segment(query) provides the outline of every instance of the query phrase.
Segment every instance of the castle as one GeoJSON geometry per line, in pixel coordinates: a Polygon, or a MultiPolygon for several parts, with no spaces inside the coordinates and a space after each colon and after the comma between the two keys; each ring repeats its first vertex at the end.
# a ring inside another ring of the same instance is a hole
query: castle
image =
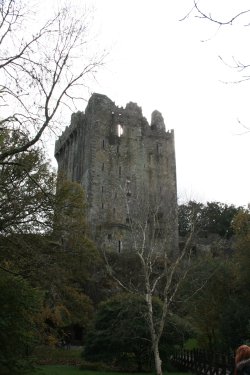
{"type": "Polygon", "coordinates": [[[72,114],[71,123],[55,143],[55,154],[58,164],[58,171],[64,173],[69,180],[77,181],[84,187],[87,204],[87,221],[90,227],[92,235],[99,245],[118,252],[123,252],[134,247],[130,232],[138,228],[138,220],[142,220],[145,226],[150,229],[146,237],[146,242],[154,237],[159,243],[163,241],[163,237],[167,239],[167,245],[171,250],[176,250],[178,246],[177,194],[174,134],[173,130],[166,132],[163,118],[160,112],[154,110],[150,126],[142,113],[142,109],[130,101],[125,108],[119,107],[105,95],[92,94],[85,111],[72,114]]]}

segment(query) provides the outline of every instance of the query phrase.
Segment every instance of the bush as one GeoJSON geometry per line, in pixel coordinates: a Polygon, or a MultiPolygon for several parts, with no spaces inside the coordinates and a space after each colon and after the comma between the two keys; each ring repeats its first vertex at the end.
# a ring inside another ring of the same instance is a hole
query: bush
{"type": "Polygon", "coordinates": [[[20,277],[17,277],[0,270],[0,307],[1,305],[0,314],[0,371],[1,375],[5,375],[26,374],[32,367],[30,355],[35,341],[35,327],[34,320],[35,314],[40,307],[40,300],[38,292],[31,288],[27,282],[20,277]]]}
{"type": "Polygon", "coordinates": [[[88,335],[83,355],[85,360],[92,362],[103,362],[125,371],[129,371],[136,370],[140,371],[148,366],[148,359],[151,354],[150,334],[145,320],[146,310],[145,302],[140,298],[136,296],[122,294],[114,297],[100,304],[96,318],[94,330],[88,335]]]}
{"type": "MultiPolygon", "coordinates": [[[[123,293],[115,296],[100,304],[97,313],[93,330],[89,334],[86,340],[83,356],[86,361],[97,363],[101,362],[111,366],[116,369],[122,371],[150,371],[154,366],[149,328],[146,320],[147,314],[147,307],[144,299],[138,296],[123,293]]],[[[180,322],[176,319],[171,325],[169,320],[160,341],[160,350],[161,356],[164,360],[163,369],[173,349],[174,344],[177,344],[179,339],[176,327],[180,327],[180,322]]],[[[160,313],[161,300],[154,298],[154,317],[156,320],[160,313]]],[[[183,335],[181,333],[181,340],[183,335]]]]}

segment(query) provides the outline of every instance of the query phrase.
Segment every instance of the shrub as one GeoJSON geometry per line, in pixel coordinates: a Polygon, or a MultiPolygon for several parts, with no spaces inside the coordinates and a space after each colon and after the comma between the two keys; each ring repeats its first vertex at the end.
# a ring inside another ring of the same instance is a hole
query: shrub
{"type": "Polygon", "coordinates": [[[35,341],[35,327],[34,320],[35,314],[40,307],[40,300],[38,292],[29,286],[27,282],[20,277],[17,277],[0,270],[0,307],[1,305],[0,314],[0,371],[1,375],[5,375],[9,374],[13,375],[17,374],[19,375],[27,373],[32,367],[30,355],[35,341]]]}

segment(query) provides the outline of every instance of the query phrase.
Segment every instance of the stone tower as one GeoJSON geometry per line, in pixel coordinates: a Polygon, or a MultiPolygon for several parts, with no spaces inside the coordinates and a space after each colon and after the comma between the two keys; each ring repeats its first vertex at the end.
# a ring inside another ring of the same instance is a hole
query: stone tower
{"type": "Polygon", "coordinates": [[[78,182],[84,187],[88,209],[87,218],[93,237],[100,245],[119,252],[125,251],[133,246],[131,239],[131,228],[139,217],[151,226],[151,233],[148,238],[154,236],[159,242],[167,237],[167,246],[175,252],[178,248],[177,196],[174,134],[173,130],[166,132],[163,118],[160,112],[156,111],[152,113],[151,126],[142,115],[141,108],[131,102],[124,108],[117,107],[107,96],[93,93],[84,112],[78,112],[72,115],[71,123],[56,142],[55,149],[55,154],[58,164],[58,171],[64,173],[68,179],[78,182]]]}

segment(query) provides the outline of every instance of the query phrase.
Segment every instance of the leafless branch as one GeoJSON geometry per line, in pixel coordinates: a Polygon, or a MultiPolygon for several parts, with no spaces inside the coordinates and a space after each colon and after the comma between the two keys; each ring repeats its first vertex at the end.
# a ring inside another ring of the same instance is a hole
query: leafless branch
{"type": "Polygon", "coordinates": [[[30,134],[25,144],[0,151],[0,158],[1,162],[10,156],[26,151],[38,142],[47,128],[51,127],[56,119],[59,108],[64,104],[68,109],[72,103],[76,107],[75,101],[79,99],[79,87],[86,85],[87,79],[93,76],[102,64],[107,53],[103,53],[98,56],[96,54],[88,58],[84,49],[88,44],[88,26],[85,19],[79,15],[79,19],[72,15],[69,8],[63,8],[30,37],[22,33],[22,29],[19,23],[19,18],[22,17],[22,22],[26,22],[25,13],[15,0],[7,0],[0,5],[2,19],[0,16],[0,74],[1,78],[0,93],[0,107],[6,107],[6,114],[5,119],[0,119],[1,125],[8,129],[9,124],[13,127],[30,129],[30,134]],[[20,108],[23,118],[26,116],[26,124],[22,123],[22,119],[10,113],[12,108],[20,108]]]}
{"type": "MultiPolygon", "coordinates": [[[[210,13],[208,14],[201,10],[199,6],[197,1],[194,1],[194,6],[190,12],[189,11],[189,15],[195,8],[197,10],[198,14],[196,17],[206,19],[221,26],[226,25],[232,25],[234,21],[243,15],[249,13],[250,11],[250,9],[242,11],[238,13],[231,18],[225,21],[215,19],[210,13]]],[[[186,17],[182,18],[185,19],[186,17]]],[[[247,24],[246,26],[248,26],[247,24]]]]}

